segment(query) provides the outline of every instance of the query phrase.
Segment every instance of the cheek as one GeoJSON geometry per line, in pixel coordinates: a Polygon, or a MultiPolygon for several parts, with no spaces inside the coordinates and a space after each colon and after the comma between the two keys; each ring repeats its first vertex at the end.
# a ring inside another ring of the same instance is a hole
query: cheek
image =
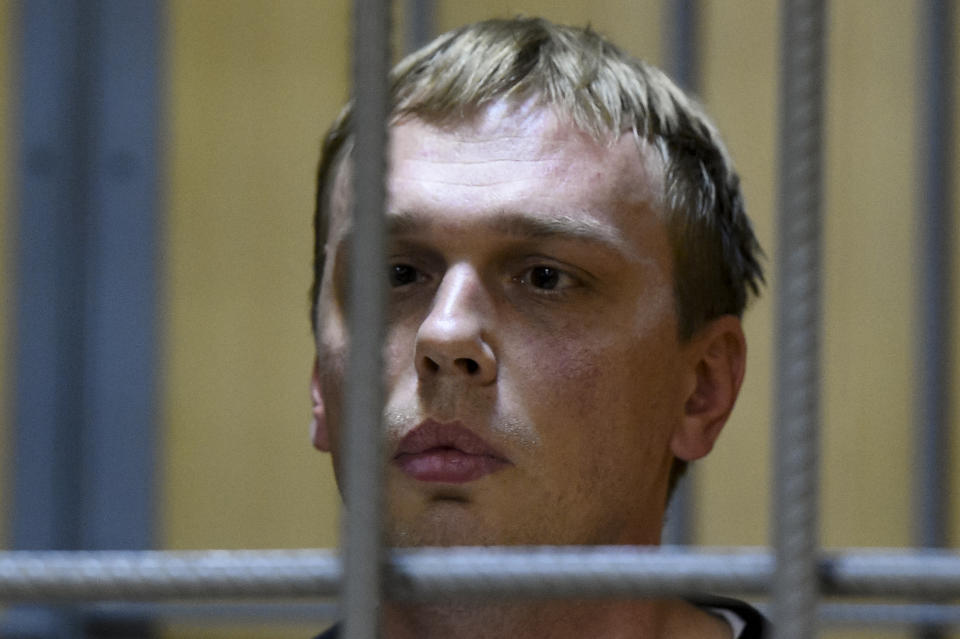
{"type": "Polygon", "coordinates": [[[614,390],[606,378],[606,373],[609,369],[608,353],[598,352],[581,343],[573,342],[567,345],[557,347],[545,357],[537,358],[539,368],[547,377],[547,381],[541,385],[542,391],[549,396],[551,405],[564,406],[568,414],[583,418],[594,412],[614,390]]]}
{"type": "Polygon", "coordinates": [[[385,336],[384,349],[385,374],[388,387],[392,385],[401,374],[414,365],[416,334],[416,329],[404,323],[395,324],[391,323],[385,336]]]}
{"type": "Polygon", "coordinates": [[[580,340],[534,338],[525,342],[520,350],[514,350],[513,365],[508,364],[502,368],[511,375],[514,388],[524,405],[524,410],[541,436],[546,439],[555,437],[562,439],[561,446],[552,449],[558,451],[579,449],[588,438],[594,420],[607,418],[604,411],[614,400],[617,392],[606,373],[609,369],[608,353],[580,340]],[[517,360],[517,356],[522,357],[522,362],[517,360]]]}
{"type": "Polygon", "coordinates": [[[319,376],[319,382],[327,425],[331,441],[331,446],[334,452],[339,451],[339,435],[340,431],[343,384],[346,366],[347,346],[342,337],[342,333],[328,323],[323,326],[317,346],[317,364],[319,376]]]}
{"type": "Polygon", "coordinates": [[[655,455],[664,447],[678,414],[674,371],[670,363],[672,356],[665,347],[658,348],[659,340],[623,339],[597,340],[582,334],[579,339],[535,340],[526,342],[526,363],[518,371],[517,382],[526,410],[543,437],[555,439],[555,449],[560,456],[580,458],[596,456],[600,463],[627,448],[635,451],[639,446],[655,455]]]}
{"type": "Polygon", "coordinates": [[[578,413],[589,413],[622,399],[623,390],[632,384],[628,376],[634,373],[625,365],[632,356],[633,345],[630,340],[621,339],[628,331],[613,330],[609,327],[586,328],[588,330],[566,330],[552,331],[548,334],[528,335],[514,352],[523,355],[523,371],[518,382],[524,386],[526,396],[540,395],[546,405],[567,406],[578,413]]]}

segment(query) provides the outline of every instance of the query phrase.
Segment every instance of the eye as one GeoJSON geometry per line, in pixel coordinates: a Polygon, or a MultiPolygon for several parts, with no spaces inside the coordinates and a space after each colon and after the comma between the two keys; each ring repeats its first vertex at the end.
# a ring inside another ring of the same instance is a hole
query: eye
{"type": "Polygon", "coordinates": [[[561,274],[557,269],[544,266],[538,266],[529,270],[527,279],[530,284],[536,288],[551,290],[556,289],[560,282],[561,274]]]}
{"type": "Polygon", "coordinates": [[[415,283],[421,278],[421,274],[415,267],[405,264],[395,264],[390,266],[389,273],[389,282],[391,287],[399,287],[415,283]]]}
{"type": "Polygon", "coordinates": [[[578,282],[574,277],[565,271],[550,266],[538,265],[529,268],[520,275],[513,279],[518,282],[540,291],[559,293],[567,289],[577,286],[578,282]]]}

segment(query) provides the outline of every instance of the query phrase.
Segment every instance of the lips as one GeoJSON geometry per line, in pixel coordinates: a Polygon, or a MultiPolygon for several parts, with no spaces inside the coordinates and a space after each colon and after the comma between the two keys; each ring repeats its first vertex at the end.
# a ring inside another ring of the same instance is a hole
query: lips
{"type": "Polygon", "coordinates": [[[393,462],[404,473],[414,479],[425,482],[462,483],[474,481],[511,465],[507,459],[483,439],[459,423],[440,423],[433,420],[426,420],[400,440],[393,462]]]}

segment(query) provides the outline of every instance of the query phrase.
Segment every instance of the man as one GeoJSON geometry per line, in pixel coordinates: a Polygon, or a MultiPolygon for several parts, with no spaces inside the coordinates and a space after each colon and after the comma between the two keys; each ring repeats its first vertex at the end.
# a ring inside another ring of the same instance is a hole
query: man
{"type": "MultiPolygon", "coordinates": [[[[744,374],[746,345],[739,316],[762,280],[758,245],[743,210],[737,176],[711,122],[661,72],[629,57],[590,31],[556,26],[539,19],[483,22],[446,34],[400,63],[393,73],[388,186],[389,313],[385,348],[387,541],[391,546],[658,544],[670,488],[687,463],[708,454],[731,411],[744,374]]],[[[384,636],[389,638],[522,637],[760,637],[760,617],[747,607],[727,609],[671,600],[531,601],[482,605],[388,605],[384,611],[384,636]]],[[[345,314],[346,247],[349,242],[351,158],[348,108],[326,138],[319,174],[313,313],[317,352],[313,376],[313,444],[331,454],[339,477],[341,460],[341,394],[348,338],[345,314]]]]}

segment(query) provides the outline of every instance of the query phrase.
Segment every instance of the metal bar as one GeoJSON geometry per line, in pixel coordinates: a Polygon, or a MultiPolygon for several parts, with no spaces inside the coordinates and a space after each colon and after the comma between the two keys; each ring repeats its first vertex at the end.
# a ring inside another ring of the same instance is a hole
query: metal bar
{"type": "Polygon", "coordinates": [[[214,625],[243,623],[298,624],[331,624],[340,618],[338,605],[330,601],[312,601],[306,602],[282,600],[262,602],[251,601],[233,602],[207,600],[196,602],[113,602],[93,603],[82,606],[81,611],[88,616],[104,619],[115,617],[126,619],[130,616],[197,625],[214,625]]]}
{"type": "Polygon", "coordinates": [[[433,549],[428,552],[404,552],[395,554],[391,592],[396,597],[407,600],[425,600],[437,596],[463,598],[570,598],[679,595],[710,591],[762,594],[768,584],[774,568],[769,554],[746,551],[717,554],[663,551],[657,548],[617,547],[549,547],[512,549],[500,548],[433,549]]]}
{"type": "Polygon", "coordinates": [[[903,597],[933,600],[958,596],[957,571],[960,567],[960,555],[947,551],[929,551],[873,552],[869,549],[824,555],[819,570],[825,590],[832,594],[903,597]]]}
{"type": "Polygon", "coordinates": [[[774,635],[777,639],[808,639],[815,636],[818,599],[816,568],[818,540],[818,447],[819,393],[821,158],[824,42],[824,0],[783,0],[781,21],[780,169],[777,260],[779,284],[776,301],[777,326],[775,447],[774,540],[778,569],[773,589],[774,635]]]}
{"type": "MultiPolygon", "coordinates": [[[[706,591],[765,596],[775,578],[775,556],[764,548],[681,550],[629,547],[546,547],[522,548],[466,548],[405,550],[392,553],[388,591],[393,598],[424,600],[437,597],[469,599],[482,596],[538,598],[654,596],[675,595],[706,591]]],[[[343,577],[339,555],[333,550],[239,551],[14,551],[0,553],[0,602],[166,601],[190,599],[198,602],[230,599],[255,600],[336,596],[343,577]]],[[[814,575],[824,594],[843,596],[872,596],[934,601],[960,597],[960,553],[945,551],[918,552],[851,548],[818,556],[814,575]]]]}
{"type": "MultiPolygon", "coordinates": [[[[19,167],[15,282],[14,349],[12,446],[12,503],[10,507],[10,541],[13,548],[25,550],[78,548],[83,498],[80,480],[84,401],[82,382],[84,325],[86,177],[88,167],[85,142],[90,106],[84,99],[89,81],[89,49],[84,46],[91,19],[77,0],[20,2],[16,8],[20,18],[18,91],[19,167]]],[[[7,612],[0,625],[0,636],[71,637],[80,633],[80,621],[67,609],[16,608],[7,612]]]]}
{"type": "Polygon", "coordinates": [[[695,496],[692,489],[695,469],[691,468],[677,483],[667,507],[662,535],[662,543],[671,546],[686,546],[693,543],[693,513],[695,496]]]}
{"type": "Polygon", "coordinates": [[[159,13],[156,0],[103,0],[89,3],[37,1],[23,4],[22,132],[17,294],[16,457],[12,544],[17,548],[142,548],[148,546],[152,527],[152,438],[156,296],[155,252],[158,31],[159,13]]]}
{"type": "Polygon", "coordinates": [[[923,27],[918,38],[920,47],[918,76],[921,80],[920,186],[918,193],[922,211],[918,281],[920,321],[918,340],[919,359],[916,404],[917,426],[920,431],[917,462],[916,507],[916,542],[919,547],[935,548],[947,545],[949,491],[948,468],[950,416],[950,335],[952,327],[950,305],[953,289],[950,281],[952,237],[951,195],[953,170],[950,156],[953,142],[953,93],[955,81],[952,69],[953,41],[953,3],[949,0],[927,0],[923,5],[923,27]]]}
{"type": "MultiPolygon", "coordinates": [[[[275,624],[331,623],[339,617],[336,606],[327,602],[291,602],[287,601],[234,603],[219,601],[201,601],[193,603],[175,602],[167,603],[117,602],[96,603],[83,606],[80,610],[86,617],[127,619],[131,617],[173,621],[195,625],[221,624],[225,622],[255,622],[275,624]]],[[[819,619],[822,624],[837,626],[855,625],[868,626],[912,626],[920,624],[930,626],[960,626],[960,605],[913,604],[825,603],[819,607],[819,619]]],[[[762,602],[753,602],[761,611],[766,607],[762,602]]]]}
{"type": "Polygon", "coordinates": [[[84,420],[81,473],[84,504],[80,525],[80,546],[87,549],[144,549],[152,546],[154,512],[156,400],[158,181],[159,39],[160,9],[157,0],[99,0],[86,8],[97,20],[88,45],[96,50],[88,101],[94,102],[90,122],[86,263],[88,280],[85,298],[84,365],[84,420]]]}
{"type": "Polygon", "coordinates": [[[673,80],[686,91],[696,93],[699,88],[700,60],[700,48],[699,25],[700,4],[698,0],[664,0],[662,7],[664,64],[667,71],[673,80]]]}
{"type": "Polygon", "coordinates": [[[921,624],[925,626],[960,626],[960,606],[952,605],[912,604],[834,604],[821,604],[819,617],[822,623],[831,625],[890,626],[896,625],[911,626],[921,624]]]}
{"type": "MultiPolygon", "coordinates": [[[[925,548],[936,548],[948,545],[949,509],[949,488],[951,340],[951,303],[952,195],[953,93],[955,82],[953,74],[953,2],[949,0],[927,0],[921,4],[921,27],[919,35],[918,72],[920,87],[919,157],[920,175],[918,196],[922,217],[920,221],[918,290],[919,329],[917,338],[918,372],[915,389],[918,438],[916,457],[917,478],[915,488],[915,544],[925,548]]],[[[941,628],[927,625],[918,628],[916,636],[926,639],[937,639],[945,636],[941,628]]]]}
{"type": "Polygon", "coordinates": [[[409,53],[418,49],[432,40],[435,35],[435,28],[436,0],[406,0],[406,29],[405,52],[409,53]]]}
{"type": "MultiPolygon", "coordinates": [[[[154,248],[156,207],[157,31],[160,22],[155,0],[37,1],[20,4],[22,32],[20,188],[18,230],[14,439],[15,453],[12,528],[12,544],[17,549],[149,548],[153,523],[153,407],[156,298],[154,248]]],[[[5,616],[0,634],[7,636],[67,637],[82,633],[83,619],[70,610],[15,609],[5,616]]]]}
{"type": "Polygon", "coordinates": [[[79,491],[79,455],[83,394],[81,389],[84,271],[84,218],[83,175],[86,163],[82,151],[86,113],[78,105],[85,81],[83,37],[84,13],[76,2],[39,1],[20,4],[21,18],[20,126],[19,191],[15,333],[15,366],[13,404],[14,439],[13,496],[11,526],[13,548],[27,550],[76,548],[81,498],[79,491]]]}
{"type": "Polygon", "coordinates": [[[334,551],[242,551],[176,552],[136,551],[38,552],[10,552],[0,554],[0,598],[9,601],[81,601],[112,600],[121,601],[221,598],[265,598],[336,594],[341,576],[340,561],[334,551]]]}
{"type": "Polygon", "coordinates": [[[355,143],[352,163],[355,243],[350,271],[349,321],[351,341],[344,412],[345,457],[344,461],[346,510],[342,540],[346,575],[341,604],[344,615],[344,639],[372,639],[378,635],[384,560],[382,541],[383,486],[381,416],[384,399],[382,384],[382,351],[385,304],[386,273],[384,251],[385,160],[387,146],[388,86],[390,27],[390,4],[388,0],[355,0],[354,8],[353,67],[353,135],[355,143]]]}
{"type": "MultiPolygon", "coordinates": [[[[665,0],[662,4],[662,35],[665,67],[675,82],[686,91],[696,93],[699,87],[699,31],[698,26],[699,0],[665,0]]],[[[687,545],[693,542],[693,527],[695,504],[693,488],[696,467],[692,466],[678,482],[668,505],[662,538],[664,543],[674,545],[687,545]]]]}

